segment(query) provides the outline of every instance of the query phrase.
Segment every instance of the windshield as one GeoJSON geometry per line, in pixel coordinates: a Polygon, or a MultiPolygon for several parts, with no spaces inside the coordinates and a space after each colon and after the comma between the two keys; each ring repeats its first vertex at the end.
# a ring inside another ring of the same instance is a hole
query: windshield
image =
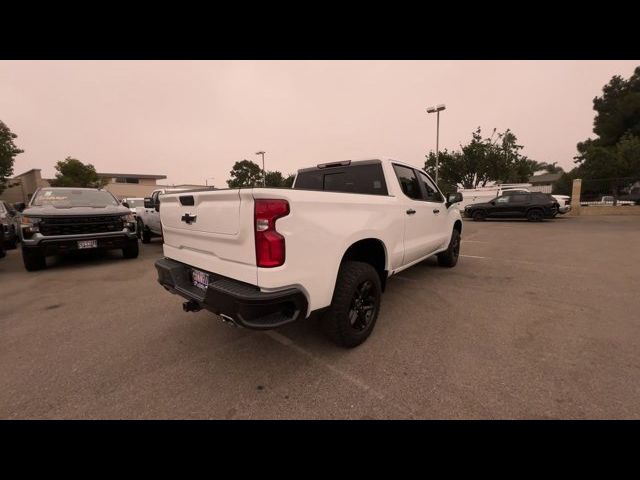
{"type": "Polygon", "coordinates": [[[125,200],[129,207],[130,208],[144,207],[144,200],[142,199],[127,199],[125,200]]]}
{"type": "Polygon", "coordinates": [[[67,188],[62,188],[58,189],[41,189],[32,201],[31,206],[77,207],[94,207],[117,206],[118,202],[109,192],[96,190],[90,190],[67,188]]]}

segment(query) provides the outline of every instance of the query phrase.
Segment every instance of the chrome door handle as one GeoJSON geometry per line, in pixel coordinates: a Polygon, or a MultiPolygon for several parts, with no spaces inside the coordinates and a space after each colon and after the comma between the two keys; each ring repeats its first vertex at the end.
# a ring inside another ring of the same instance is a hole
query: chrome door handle
{"type": "Polygon", "coordinates": [[[412,215],[416,213],[416,211],[412,209],[408,209],[407,211],[406,209],[406,214],[411,215],[412,215]]]}

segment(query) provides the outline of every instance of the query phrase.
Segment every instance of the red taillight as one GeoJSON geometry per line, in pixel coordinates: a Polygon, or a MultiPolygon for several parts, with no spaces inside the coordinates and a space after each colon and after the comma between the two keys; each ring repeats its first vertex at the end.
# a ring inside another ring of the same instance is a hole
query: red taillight
{"type": "Polygon", "coordinates": [[[286,200],[266,199],[255,199],[255,234],[256,256],[257,266],[267,268],[281,266],[285,260],[285,238],[275,230],[275,225],[276,220],[289,214],[289,205],[286,200]]]}

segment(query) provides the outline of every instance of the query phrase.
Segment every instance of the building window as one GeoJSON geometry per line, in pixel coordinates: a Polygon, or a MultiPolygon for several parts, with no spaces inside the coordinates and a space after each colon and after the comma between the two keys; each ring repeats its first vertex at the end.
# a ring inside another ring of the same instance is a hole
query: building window
{"type": "Polygon", "coordinates": [[[139,179],[138,178],[122,177],[117,177],[115,180],[116,183],[124,183],[137,184],[139,183],[139,179]]]}

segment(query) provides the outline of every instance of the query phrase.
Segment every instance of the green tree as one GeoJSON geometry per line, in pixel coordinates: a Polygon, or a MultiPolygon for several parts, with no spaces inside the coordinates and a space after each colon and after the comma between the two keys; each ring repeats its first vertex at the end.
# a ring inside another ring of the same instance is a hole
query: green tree
{"type": "MultiPolygon", "coordinates": [[[[515,182],[525,182],[534,173],[542,169],[544,165],[521,154],[522,146],[517,143],[517,137],[508,129],[501,134],[494,129],[490,137],[484,138],[479,126],[472,134],[472,138],[469,143],[460,147],[460,151],[449,152],[446,148],[439,156],[438,182],[443,189],[445,184],[449,189],[455,190],[454,186],[466,188],[475,188],[483,186],[490,182],[510,183],[515,182]]],[[[434,177],[436,153],[432,151],[428,155],[425,164],[426,171],[434,177]]]]}
{"type": "Polygon", "coordinates": [[[564,173],[564,171],[562,167],[557,165],[557,162],[549,163],[542,162],[541,165],[541,169],[546,171],[548,173],[564,173]]]}
{"type": "Polygon", "coordinates": [[[580,170],[575,168],[568,172],[563,172],[561,177],[552,185],[552,193],[562,195],[572,195],[573,181],[574,179],[579,177],[578,170],[580,170]]]}
{"type": "Polygon", "coordinates": [[[291,188],[295,179],[296,174],[290,174],[284,179],[283,183],[283,187],[287,188],[291,188]]]}
{"type": "Polygon", "coordinates": [[[291,188],[292,185],[295,178],[295,174],[291,174],[284,177],[280,171],[267,171],[265,175],[265,183],[267,187],[284,188],[291,188]]]}
{"type": "Polygon", "coordinates": [[[5,190],[7,179],[12,176],[15,158],[18,154],[23,153],[23,150],[17,148],[13,141],[17,137],[4,122],[0,121],[0,194],[5,190]]]}
{"type": "Polygon", "coordinates": [[[229,188],[240,188],[258,186],[262,185],[262,172],[260,166],[251,161],[245,159],[235,163],[230,173],[231,179],[227,181],[229,188]]]}
{"type": "Polygon", "coordinates": [[[574,158],[580,167],[583,178],[595,179],[599,178],[628,177],[640,175],[640,65],[627,81],[616,74],[603,89],[602,97],[595,97],[593,101],[593,107],[596,112],[593,131],[597,138],[590,138],[577,144],[578,155],[574,158]]]}
{"type": "Polygon", "coordinates": [[[106,183],[106,179],[98,178],[95,168],[92,164],[84,164],[80,161],[72,157],[68,157],[63,161],[58,161],[55,167],[57,171],[55,178],[50,182],[53,187],[69,187],[102,188],[106,183]]]}
{"type": "Polygon", "coordinates": [[[268,187],[283,187],[284,180],[285,180],[281,172],[277,171],[267,171],[265,175],[265,185],[268,187]]]}

